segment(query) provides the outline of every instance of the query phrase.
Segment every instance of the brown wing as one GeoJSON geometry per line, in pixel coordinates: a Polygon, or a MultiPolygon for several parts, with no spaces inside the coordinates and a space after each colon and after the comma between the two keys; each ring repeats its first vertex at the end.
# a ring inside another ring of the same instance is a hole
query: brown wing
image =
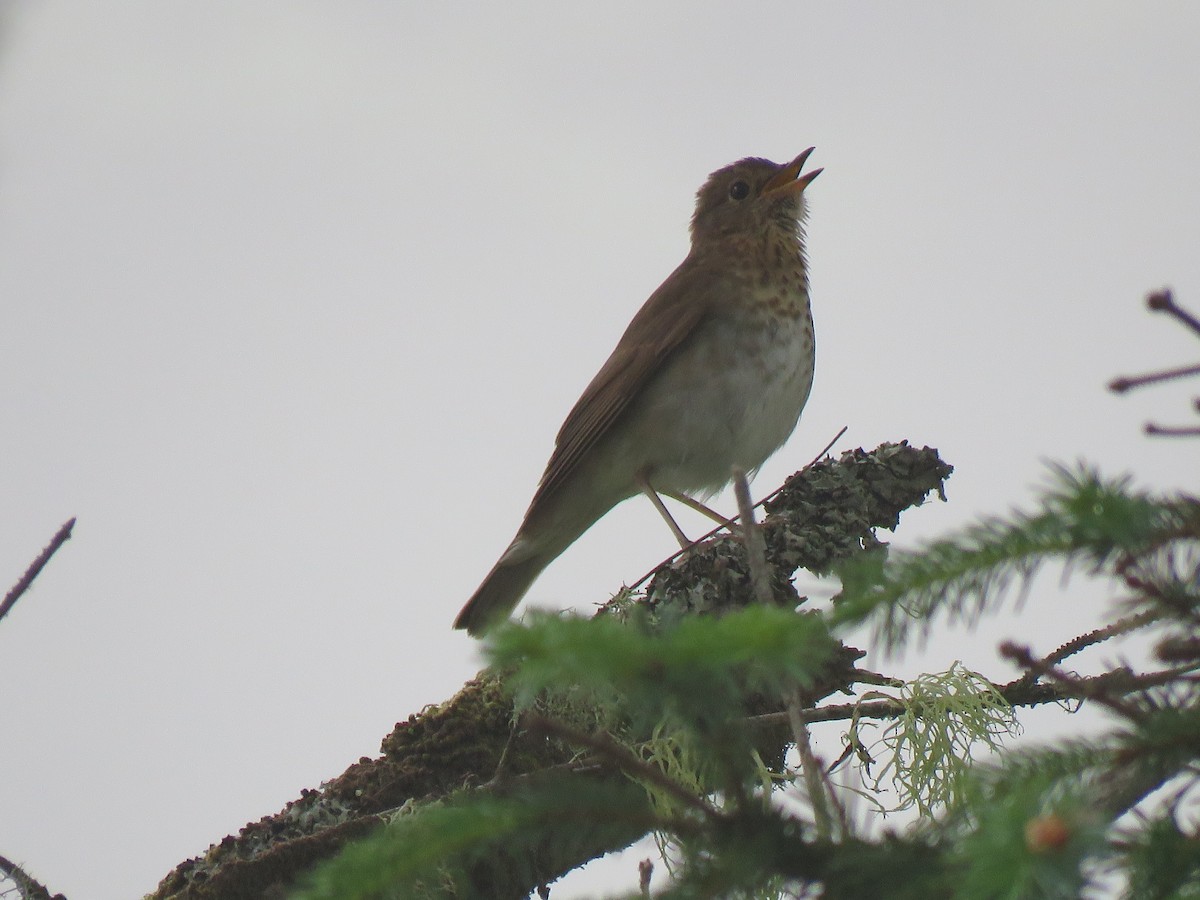
{"type": "Polygon", "coordinates": [[[567,417],[556,439],[556,446],[532,502],[531,507],[558,488],[576,467],[585,454],[601,440],[666,359],[683,343],[710,311],[710,300],[713,295],[710,273],[693,258],[682,263],[650,297],[632,320],[615,349],[567,417]]]}

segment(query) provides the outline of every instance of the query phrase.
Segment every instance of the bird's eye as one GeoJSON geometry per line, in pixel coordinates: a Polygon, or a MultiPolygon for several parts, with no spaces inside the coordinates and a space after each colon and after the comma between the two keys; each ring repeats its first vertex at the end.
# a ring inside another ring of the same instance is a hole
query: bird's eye
{"type": "Polygon", "coordinates": [[[729,189],[729,195],[733,200],[738,201],[745,199],[749,195],[750,189],[748,184],[745,181],[739,180],[732,183],[729,189]]]}

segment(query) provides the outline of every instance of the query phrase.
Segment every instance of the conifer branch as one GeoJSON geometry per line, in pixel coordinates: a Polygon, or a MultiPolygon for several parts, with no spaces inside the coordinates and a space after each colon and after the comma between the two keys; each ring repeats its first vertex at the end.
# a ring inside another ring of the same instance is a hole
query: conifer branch
{"type": "Polygon", "coordinates": [[[1143,720],[1144,713],[1122,699],[1109,685],[1114,681],[1121,685],[1132,685],[1134,676],[1132,672],[1124,668],[1110,671],[1102,681],[1083,679],[1069,674],[1043,660],[1036,659],[1027,647],[1011,642],[1003,642],[999,648],[1002,656],[1012,660],[1018,665],[1040,678],[1045,678],[1059,685],[1076,698],[1092,700],[1105,706],[1132,722],[1137,723],[1143,720]]]}
{"type": "MultiPolygon", "coordinates": [[[[287,886],[350,840],[377,829],[383,816],[417,802],[426,803],[471,785],[490,783],[504,748],[509,747],[511,777],[569,766],[575,752],[558,741],[512,731],[513,702],[502,679],[488,673],[467,684],[453,699],[408,718],[383,740],[381,757],[361,760],[316,790],[306,791],[279,813],[249,824],[201,857],[184,862],[161,882],[151,898],[223,898],[239,894],[261,896],[271,885],[287,886]]],[[[918,449],[902,443],[883,445],[873,451],[851,450],[834,459],[824,459],[795,474],[766,506],[768,515],[761,526],[772,570],[771,587],[776,597],[793,604],[798,600],[789,578],[800,565],[820,573],[872,543],[875,528],[895,529],[902,510],[921,503],[930,492],[940,493],[951,470],[930,448],[918,449]]],[[[742,608],[752,601],[744,547],[738,539],[725,538],[694,548],[680,564],[658,571],[644,599],[625,597],[605,606],[599,615],[623,618],[639,607],[653,619],[742,608]]],[[[608,843],[583,844],[572,859],[556,858],[546,869],[573,868],[595,855],[621,848],[644,834],[632,825],[623,843],[606,831],[608,843]]],[[[857,653],[847,651],[829,676],[805,692],[809,703],[845,686],[857,653]]],[[[533,891],[545,878],[544,872],[526,886],[533,891]]]]}

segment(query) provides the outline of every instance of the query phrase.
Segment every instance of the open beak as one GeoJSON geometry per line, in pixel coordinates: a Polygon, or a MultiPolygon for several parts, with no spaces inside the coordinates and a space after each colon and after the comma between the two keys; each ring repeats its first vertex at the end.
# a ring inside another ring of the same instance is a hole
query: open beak
{"type": "Polygon", "coordinates": [[[822,168],[815,169],[803,175],[799,174],[808,158],[815,148],[811,147],[804,151],[797,157],[769,179],[762,189],[762,196],[785,195],[799,195],[822,172],[822,168]]]}

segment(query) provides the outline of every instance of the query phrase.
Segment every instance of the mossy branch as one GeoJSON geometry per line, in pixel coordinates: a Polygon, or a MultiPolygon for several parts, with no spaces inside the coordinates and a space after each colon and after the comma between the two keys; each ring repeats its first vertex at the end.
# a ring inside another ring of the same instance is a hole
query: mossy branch
{"type": "MultiPolygon", "coordinates": [[[[362,759],[319,788],[307,791],[277,814],[248,825],[212,847],[204,857],[183,862],[163,880],[150,898],[259,898],[280,896],[319,862],[335,854],[346,843],[378,829],[398,809],[437,802],[463,790],[497,790],[506,778],[530,778],[572,766],[575,749],[513,728],[513,703],[501,679],[487,672],[465,686],[454,698],[410,717],[383,740],[380,757],[362,759]],[[503,778],[495,780],[503,758],[503,778]]],[[[899,444],[885,444],[871,452],[856,450],[817,463],[793,475],[770,503],[762,527],[774,576],[773,589],[783,602],[796,597],[788,579],[801,565],[819,573],[875,542],[874,529],[896,527],[901,510],[920,504],[932,492],[940,493],[951,470],[932,449],[899,444]]],[[[745,606],[754,601],[743,545],[735,538],[721,538],[694,551],[682,564],[659,571],[643,599],[623,598],[600,613],[625,615],[635,606],[657,621],[745,606]]],[[[623,830],[613,827],[564,851],[563,841],[530,853],[538,864],[526,870],[526,892],[600,854],[626,846],[645,834],[645,821],[623,830]]],[[[832,672],[806,694],[809,703],[850,683],[855,651],[841,654],[832,672]]],[[[595,777],[625,777],[599,770],[595,777]]]]}

